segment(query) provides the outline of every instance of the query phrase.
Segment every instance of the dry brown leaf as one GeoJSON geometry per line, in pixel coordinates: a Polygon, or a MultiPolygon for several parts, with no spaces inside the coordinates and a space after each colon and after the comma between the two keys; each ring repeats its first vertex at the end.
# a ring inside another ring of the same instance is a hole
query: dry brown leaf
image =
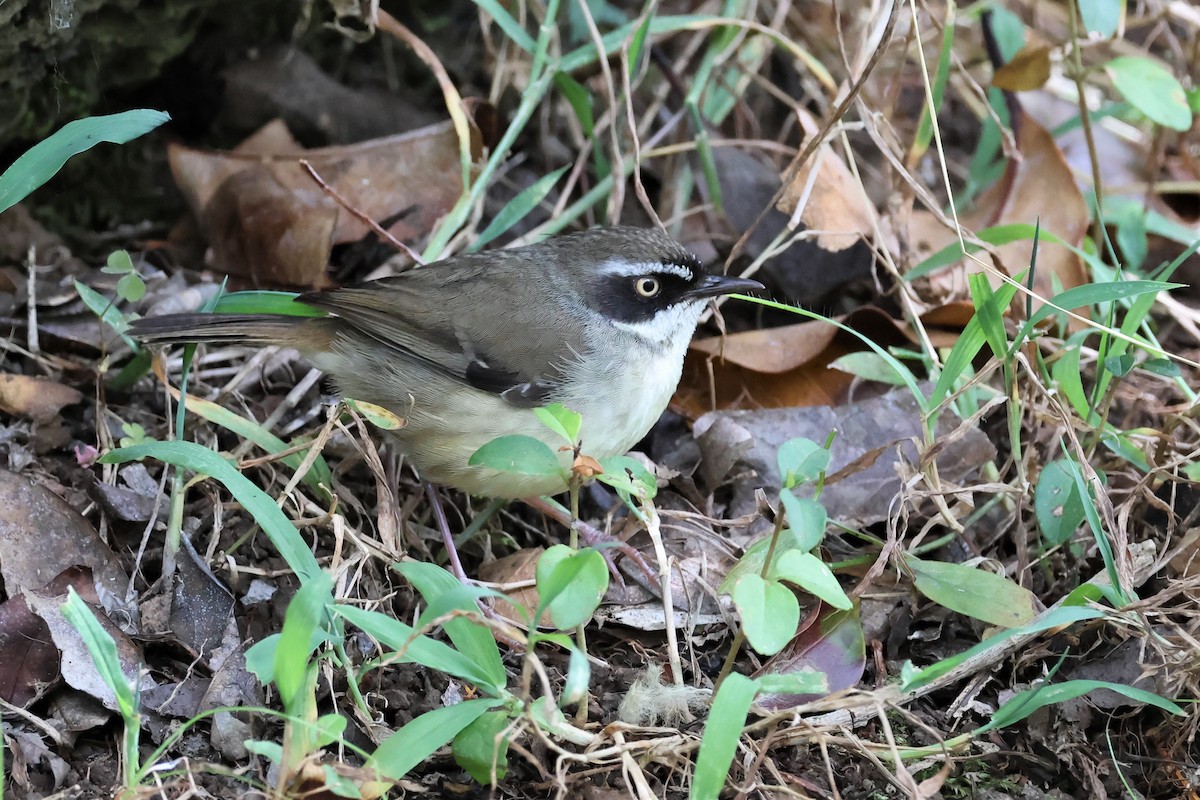
{"type": "Polygon", "coordinates": [[[50,490],[21,475],[0,469],[0,576],[3,580],[3,590],[9,596],[43,587],[54,577],[70,567],[83,565],[92,569],[97,583],[116,596],[124,596],[128,581],[114,552],[100,537],[91,523],[50,490]]]}
{"type": "MultiPolygon", "coordinates": [[[[981,195],[971,212],[959,217],[964,229],[977,230],[998,225],[1040,223],[1042,231],[1052,233],[1076,247],[1081,243],[1089,222],[1088,207],[1061,152],[1048,131],[1025,114],[1014,114],[1014,129],[1019,157],[1011,159],[1002,178],[981,195]]],[[[1078,256],[1065,246],[1053,243],[1043,236],[1038,245],[1034,289],[1040,296],[1051,297],[1059,291],[1087,283],[1088,277],[1078,256]]],[[[943,269],[915,282],[929,309],[967,296],[967,273],[977,271],[961,263],[943,269]]],[[[913,212],[909,237],[919,260],[957,241],[957,236],[928,211],[913,212]]],[[[996,247],[1001,269],[1011,276],[1029,267],[1033,249],[1032,240],[1012,242],[996,247]]],[[[993,285],[999,285],[1001,279],[989,273],[993,285]]],[[[980,251],[979,258],[988,258],[987,253],[980,251]]],[[[1023,296],[1018,296],[1015,302],[1024,303],[1023,296]]]]}
{"type": "MultiPolygon", "coordinates": [[[[799,208],[800,220],[809,229],[817,232],[816,241],[822,249],[837,252],[847,249],[863,238],[869,238],[875,230],[876,211],[868,201],[858,181],[845,163],[829,145],[823,143],[796,174],[778,203],[778,208],[791,217],[799,208]]],[[[810,119],[804,120],[807,133],[812,136],[816,129],[815,122],[810,119]]]]}
{"type": "Polygon", "coordinates": [[[1007,63],[997,69],[993,77],[992,85],[1003,90],[1016,92],[1021,91],[1028,91],[1040,88],[1049,80],[1051,70],[1050,55],[1051,49],[1048,45],[1031,43],[1026,45],[1007,63]]]}
{"type": "Polygon", "coordinates": [[[37,422],[47,422],[55,418],[60,410],[65,406],[72,405],[82,400],[82,394],[75,389],[48,379],[18,374],[0,373],[0,411],[29,418],[37,422]]]}
{"type": "Polygon", "coordinates": [[[300,150],[277,124],[266,127],[245,143],[247,152],[206,151],[174,143],[168,153],[173,175],[194,213],[201,221],[212,246],[214,266],[230,274],[249,278],[257,285],[322,286],[332,245],[360,240],[370,228],[324,193],[298,162],[305,158],[322,179],[354,208],[375,221],[395,218],[387,230],[401,242],[425,235],[462,193],[457,136],[448,122],[401,134],[346,146],[300,150]]]}
{"type": "MultiPolygon", "coordinates": [[[[865,349],[861,341],[824,321],[813,321],[698,340],[690,346],[679,387],[672,401],[673,410],[693,420],[713,409],[770,408],[841,404],[855,378],[851,374],[828,368],[830,363],[848,353],[865,349]]],[[[881,310],[869,305],[837,319],[884,346],[916,341],[916,334],[881,310]]],[[[928,333],[935,346],[949,346],[957,339],[957,333],[937,330],[958,318],[944,313],[936,323],[922,318],[928,333]]]]}

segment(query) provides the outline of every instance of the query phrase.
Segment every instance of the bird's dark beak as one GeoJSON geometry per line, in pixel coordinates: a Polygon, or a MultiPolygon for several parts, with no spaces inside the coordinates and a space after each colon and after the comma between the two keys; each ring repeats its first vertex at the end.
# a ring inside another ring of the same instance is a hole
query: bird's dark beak
{"type": "Polygon", "coordinates": [[[684,293],[684,297],[688,299],[705,299],[738,292],[745,292],[762,290],[766,287],[756,280],[715,274],[709,274],[698,285],[684,293]]]}

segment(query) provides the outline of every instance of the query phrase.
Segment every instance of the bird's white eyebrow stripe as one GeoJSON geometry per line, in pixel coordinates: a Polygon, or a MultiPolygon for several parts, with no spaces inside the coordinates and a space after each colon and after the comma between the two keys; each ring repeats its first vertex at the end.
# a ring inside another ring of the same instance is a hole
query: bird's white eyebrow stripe
{"type": "Polygon", "coordinates": [[[695,273],[690,267],[672,262],[632,262],[621,259],[611,259],[601,265],[601,270],[611,274],[627,277],[634,277],[648,274],[665,273],[672,274],[689,281],[694,279],[695,273]]]}

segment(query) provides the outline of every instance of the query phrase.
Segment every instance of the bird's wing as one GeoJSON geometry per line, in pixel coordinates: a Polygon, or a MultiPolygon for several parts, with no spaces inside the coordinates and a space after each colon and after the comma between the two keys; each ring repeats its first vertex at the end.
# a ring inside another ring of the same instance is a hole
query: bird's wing
{"type": "MultiPolygon", "coordinates": [[[[479,298],[478,270],[460,268],[454,271],[422,268],[396,277],[327,292],[301,295],[300,302],[335,314],[353,331],[386,346],[400,357],[411,360],[463,384],[499,396],[517,407],[545,406],[562,380],[560,354],[529,346],[540,337],[504,321],[526,302],[521,298],[503,296],[479,298]],[[462,307],[485,309],[486,320],[461,312],[462,307]],[[436,308],[434,296],[450,297],[448,307],[436,308]],[[496,336],[496,327],[514,329],[514,336],[496,336]]],[[[571,345],[558,342],[558,350],[571,345]]]]}

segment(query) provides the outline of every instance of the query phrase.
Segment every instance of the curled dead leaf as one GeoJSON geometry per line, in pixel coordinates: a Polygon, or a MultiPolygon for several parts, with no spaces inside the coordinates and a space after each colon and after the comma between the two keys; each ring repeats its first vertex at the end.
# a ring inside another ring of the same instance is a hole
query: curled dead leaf
{"type": "Polygon", "coordinates": [[[369,232],[369,226],[325,194],[299,162],[306,159],[324,182],[357,211],[373,220],[391,220],[387,230],[401,242],[426,234],[458,198],[462,190],[458,140],[451,123],[447,122],[404,133],[350,145],[304,150],[297,147],[277,124],[268,127],[246,141],[244,150],[218,153],[173,143],[168,152],[172,172],[191,209],[202,222],[213,249],[214,266],[230,274],[248,278],[258,285],[322,287],[332,245],[360,240],[369,232]]]}
{"type": "Polygon", "coordinates": [[[36,377],[19,374],[0,373],[0,410],[32,419],[37,422],[46,422],[55,418],[60,410],[65,406],[76,404],[82,400],[82,394],[75,389],[45,378],[36,377]]]}

